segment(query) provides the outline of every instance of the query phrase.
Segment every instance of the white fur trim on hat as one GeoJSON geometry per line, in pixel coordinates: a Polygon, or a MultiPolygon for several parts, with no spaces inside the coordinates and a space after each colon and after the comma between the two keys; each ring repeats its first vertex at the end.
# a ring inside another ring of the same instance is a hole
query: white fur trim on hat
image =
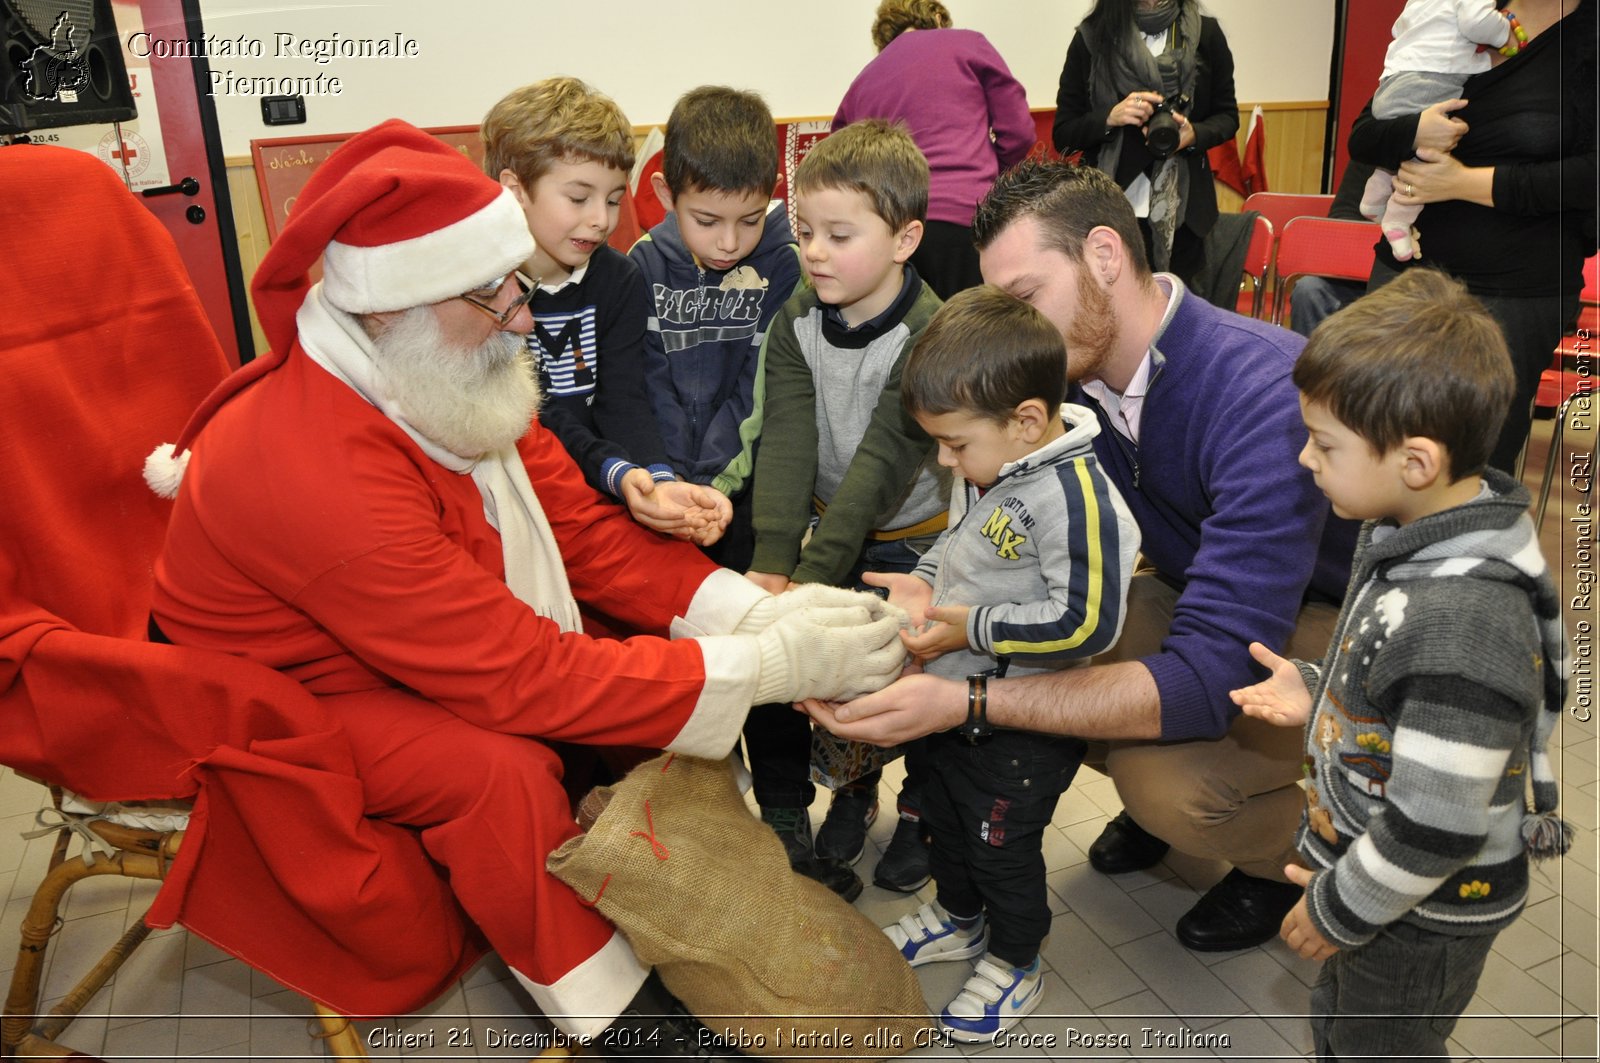
{"type": "Polygon", "coordinates": [[[146,458],[143,471],[144,479],[152,491],[161,498],[174,499],[189,460],[189,451],[176,455],[174,444],[164,443],[157,446],[146,458]]]}
{"type": "Polygon", "coordinates": [[[404,310],[450,299],[480,287],[508,273],[531,257],[535,249],[522,209],[509,191],[502,188],[498,196],[478,211],[428,234],[390,244],[366,247],[331,241],[324,251],[324,293],[338,309],[357,314],[404,310]]]}

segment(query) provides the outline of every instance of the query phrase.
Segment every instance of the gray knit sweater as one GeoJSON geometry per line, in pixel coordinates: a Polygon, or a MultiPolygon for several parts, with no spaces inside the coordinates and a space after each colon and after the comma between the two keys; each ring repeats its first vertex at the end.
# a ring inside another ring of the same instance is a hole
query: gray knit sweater
{"type": "Polygon", "coordinates": [[[1560,605],[1527,513],[1527,490],[1493,470],[1479,498],[1403,527],[1381,522],[1363,527],[1347,595],[1325,665],[1301,665],[1315,698],[1307,738],[1307,807],[1297,843],[1316,874],[1307,892],[1310,917],[1329,942],[1347,948],[1361,945],[1397,919],[1456,936],[1495,932],[1512,921],[1525,902],[1529,863],[1522,832],[1531,780],[1535,780],[1539,808],[1555,807],[1544,747],[1562,706],[1566,674],[1560,605]]]}
{"type": "Polygon", "coordinates": [[[906,266],[906,284],[888,312],[856,330],[841,327],[809,286],[801,289],[784,305],[769,328],[761,356],[765,422],[757,454],[753,486],[754,570],[788,575],[796,582],[838,583],[844,580],[873,532],[901,532],[937,518],[928,537],[942,529],[950,476],[936,463],[936,447],[904,408],[900,398],[900,375],[909,350],[940,305],[937,295],[906,266]],[[826,508],[810,537],[802,546],[816,500],[826,508]]]}

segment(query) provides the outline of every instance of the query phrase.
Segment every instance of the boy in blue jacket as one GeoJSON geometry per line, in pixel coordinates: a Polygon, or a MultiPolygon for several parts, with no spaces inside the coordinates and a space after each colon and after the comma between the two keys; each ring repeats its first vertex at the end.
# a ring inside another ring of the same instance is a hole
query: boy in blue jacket
{"type": "MultiPolygon", "coordinates": [[[[753,552],[751,475],[763,418],[762,347],[770,321],[802,283],[798,249],[784,209],[770,209],[779,171],[775,121],[759,95],[722,86],[703,86],[687,92],[674,106],[667,124],[661,171],[652,175],[652,188],[669,214],[629,251],[646,283],[653,306],[645,346],[648,390],[671,466],[686,481],[713,486],[732,500],[732,518],[721,540],[705,549],[711,559],[738,572],[749,570],[753,552]]],[[[809,729],[787,703],[754,706],[742,733],[761,815],[783,841],[793,868],[852,898],[862,887],[849,866],[817,859],[806,807],[816,794],[810,778],[809,729]]]]}
{"type": "Polygon", "coordinates": [[[734,501],[734,519],[711,554],[722,565],[742,571],[748,568],[752,543],[748,486],[763,415],[758,356],[769,322],[798,286],[801,273],[796,244],[783,210],[769,209],[778,174],[777,132],[769,109],[757,94],[720,86],[705,86],[688,91],[676,104],[667,123],[662,170],[652,176],[652,189],[668,211],[667,218],[637,242],[629,254],[645,279],[653,310],[645,342],[647,388],[671,466],[683,480],[713,486],[734,501]]]}

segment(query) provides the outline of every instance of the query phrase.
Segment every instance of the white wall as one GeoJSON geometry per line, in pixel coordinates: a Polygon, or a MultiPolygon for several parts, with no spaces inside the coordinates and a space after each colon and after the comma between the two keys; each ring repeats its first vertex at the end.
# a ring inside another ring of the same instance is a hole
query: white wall
{"type": "MultiPolygon", "coordinates": [[[[699,84],[722,83],[761,91],[777,117],[830,115],[855,73],[872,57],[869,30],[876,0],[804,0],[800,2],[677,0],[520,0],[389,0],[367,4],[263,5],[257,0],[201,0],[206,31],[216,39],[244,38],[264,51],[264,58],[211,57],[213,72],[243,78],[338,77],[340,95],[306,95],[307,124],[269,128],[260,121],[259,100],[221,83],[215,96],[227,156],[245,155],[251,138],[355,131],[396,115],[422,126],[475,124],[494,101],[514,87],[552,74],[576,74],[614,97],[635,124],[663,122],[680,92],[699,84]],[[413,58],[331,59],[327,64],[276,55],[279,33],[303,39],[414,37],[419,55],[413,58]]],[[[1327,99],[1334,13],[1332,0],[1207,0],[1207,9],[1220,19],[1236,59],[1240,101],[1319,101],[1327,99]]],[[[957,25],[983,31],[1007,60],[1036,107],[1052,106],[1066,44],[1090,0],[946,0],[957,25]]]]}

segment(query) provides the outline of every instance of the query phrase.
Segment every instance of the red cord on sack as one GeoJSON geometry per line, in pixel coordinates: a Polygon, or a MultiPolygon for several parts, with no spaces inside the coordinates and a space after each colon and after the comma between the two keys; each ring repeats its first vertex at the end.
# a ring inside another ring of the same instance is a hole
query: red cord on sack
{"type": "Polygon", "coordinates": [[[664,861],[669,858],[669,851],[655,836],[651,811],[649,802],[645,800],[644,807],[647,826],[647,830],[630,832],[630,837],[643,837],[648,841],[657,859],[664,861]]]}
{"type": "Polygon", "coordinates": [[[605,877],[598,892],[593,900],[586,900],[579,895],[576,896],[579,903],[587,907],[596,907],[612,877],[609,872],[605,877]]]}
{"type": "Polygon", "coordinates": [[[662,767],[661,772],[665,774],[675,758],[676,754],[671,752],[668,756],[662,767]]]}

